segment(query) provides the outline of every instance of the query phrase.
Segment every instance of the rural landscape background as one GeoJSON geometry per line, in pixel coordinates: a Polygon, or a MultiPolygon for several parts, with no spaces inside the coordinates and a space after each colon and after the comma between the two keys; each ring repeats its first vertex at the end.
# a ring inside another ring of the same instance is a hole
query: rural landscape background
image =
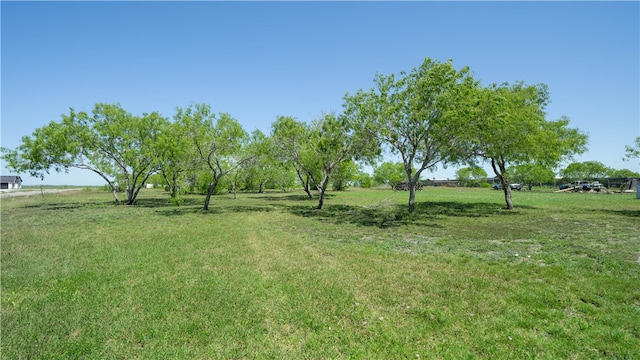
{"type": "Polygon", "coordinates": [[[0,357],[10,359],[462,359],[640,359],[640,2],[0,2],[2,42],[2,104],[0,220],[0,357]]]}

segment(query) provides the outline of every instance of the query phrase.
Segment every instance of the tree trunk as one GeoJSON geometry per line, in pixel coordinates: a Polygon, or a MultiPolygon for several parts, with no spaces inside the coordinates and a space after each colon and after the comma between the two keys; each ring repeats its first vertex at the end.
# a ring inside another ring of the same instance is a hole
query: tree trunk
{"type": "Polygon", "coordinates": [[[513,210],[513,204],[511,196],[511,189],[509,185],[508,180],[503,176],[506,172],[506,167],[503,161],[496,161],[496,159],[492,159],[491,164],[495,174],[500,180],[503,190],[505,198],[506,206],[506,210],[513,210]]]}
{"type": "Polygon", "coordinates": [[[507,181],[504,181],[504,178],[501,178],[501,182],[502,184],[505,197],[506,207],[507,210],[512,210],[513,208],[513,204],[511,196],[511,190],[510,186],[507,181]]]}
{"type": "Polygon", "coordinates": [[[217,186],[219,179],[220,178],[214,178],[214,181],[209,185],[207,193],[205,199],[203,210],[209,210],[209,205],[211,197],[214,191],[217,186]]]}
{"type": "Polygon", "coordinates": [[[116,191],[115,187],[113,185],[109,184],[112,193],[114,197],[115,204],[118,205],[120,202],[118,197],[116,191]]]}
{"type": "Polygon", "coordinates": [[[415,184],[416,182],[412,180],[412,181],[409,182],[409,202],[408,204],[409,208],[409,212],[412,213],[415,211],[415,184]]]}
{"type": "Polygon", "coordinates": [[[405,161],[405,169],[407,176],[409,190],[409,194],[408,211],[412,214],[415,210],[415,189],[416,177],[419,177],[419,174],[414,176],[412,167],[411,166],[412,161],[403,160],[405,161]]]}
{"type": "Polygon", "coordinates": [[[233,190],[234,199],[237,199],[237,193],[235,181],[232,181],[232,192],[233,190]]]}
{"type": "Polygon", "coordinates": [[[177,176],[174,172],[172,175],[171,181],[168,177],[164,169],[161,173],[167,185],[170,195],[172,199],[177,197],[178,193],[177,176]]]}
{"type": "Polygon", "coordinates": [[[304,190],[310,200],[311,198],[312,200],[313,196],[310,189],[310,176],[308,175],[307,174],[305,182],[304,180],[303,183],[304,190]]]}
{"type": "Polygon", "coordinates": [[[120,202],[119,199],[117,195],[116,189],[112,181],[103,173],[89,166],[88,166],[82,164],[75,166],[80,169],[84,169],[92,171],[97,174],[105,180],[109,186],[113,196],[114,196],[114,201],[117,206],[120,202]]]}
{"type": "Polygon", "coordinates": [[[133,197],[132,197],[130,205],[134,205],[137,198],[138,194],[144,183],[143,183],[134,189],[133,197]]]}
{"type": "Polygon", "coordinates": [[[135,189],[128,185],[126,190],[127,194],[127,200],[125,203],[125,205],[134,205],[135,197],[134,195],[135,189]]]}
{"type": "Polygon", "coordinates": [[[322,209],[326,190],[329,180],[329,175],[326,175],[323,180],[321,185],[319,187],[318,185],[319,196],[319,200],[317,208],[318,210],[322,209]]]}
{"type": "Polygon", "coordinates": [[[304,190],[310,200],[313,196],[310,190],[309,184],[310,182],[310,177],[307,173],[306,178],[306,182],[302,175],[300,170],[296,167],[295,169],[299,179],[301,182],[303,186],[304,190]]]}

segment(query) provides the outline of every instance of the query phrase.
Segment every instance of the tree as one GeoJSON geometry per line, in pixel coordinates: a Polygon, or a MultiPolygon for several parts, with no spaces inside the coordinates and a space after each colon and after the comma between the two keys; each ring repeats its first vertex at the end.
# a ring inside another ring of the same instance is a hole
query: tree
{"type": "Polygon", "coordinates": [[[630,160],[636,158],[640,158],[640,136],[635,139],[635,144],[634,144],[630,146],[629,145],[625,146],[625,156],[623,160],[630,160]]]}
{"type": "Polygon", "coordinates": [[[374,168],[373,175],[373,181],[377,184],[383,185],[381,184],[389,185],[393,189],[395,185],[401,182],[406,178],[406,174],[404,168],[404,164],[401,162],[393,162],[387,161],[374,168]]]}
{"type": "Polygon", "coordinates": [[[277,159],[272,138],[266,135],[259,130],[255,130],[251,135],[251,141],[249,145],[248,152],[251,156],[251,161],[248,161],[242,168],[243,187],[247,190],[257,191],[259,193],[263,193],[268,182],[276,180],[281,182],[280,177],[289,177],[289,175],[282,173],[287,171],[277,159]]]}
{"type": "Polygon", "coordinates": [[[348,160],[339,165],[335,171],[332,177],[331,184],[333,190],[338,191],[342,191],[347,189],[349,183],[355,180],[358,173],[359,169],[358,165],[352,160],[348,160]]]}
{"type": "Polygon", "coordinates": [[[361,170],[359,170],[356,175],[354,181],[354,186],[357,186],[363,188],[371,188],[373,185],[373,179],[371,175],[361,170]]]}
{"type": "Polygon", "coordinates": [[[375,78],[375,88],[368,91],[359,90],[353,95],[346,94],[344,98],[345,113],[356,124],[355,128],[366,136],[375,138],[378,142],[386,144],[393,154],[398,154],[402,159],[406,178],[409,184],[409,211],[413,212],[415,208],[415,186],[424,170],[434,168],[438,165],[456,161],[456,132],[449,125],[451,109],[455,108],[460,100],[459,95],[463,94],[462,88],[474,83],[466,67],[458,71],[453,66],[451,61],[443,63],[426,58],[421,66],[408,73],[400,72],[398,76],[392,74],[387,76],[377,74],[375,78]]]}
{"type": "Polygon", "coordinates": [[[374,147],[368,139],[355,135],[351,124],[346,117],[327,114],[307,125],[289,117],[280,117],[272,126],[275,140],[280,148],[279,154],[295,167],[299,177],[306,187],[310,182],[318,190],[318,202],[317,209],[322,209],[327,188],[330,182],[331,177],[341,165],[353,159],[365,158],[374,147]]]}
{"type": "Polygon", "coordinates": [[[346,117],[333,114],[327,114],[313,122],[310,129],[307,161],[311,166],[303,166],[307,169],[312,181],[318,190],[319,198],[317,209],[322,209],[325,195],[331,176],[339,167],[353,159],[358,159],[369,158],[375,146],[368,137],[355,134],[352,125],[346,117]],[[310,169],[315,166],[320,169],[318,173],[310,169]]]}
{"type": "Polygon", "coordinates": [[[640,173],[627,169],[612,169],[608,176],[611,178],[638,178],[640,177],[640,173]]]}
{"type": "Polygon", "coordinates": [[[8,167],[19,172],[25,171],[41,178],[51,170],[67,172],[69,168],[77,168],[92,171],[104,179],[110,187],[115,202],[120,203],[115,189],[123,184],[127,195],[126,205],[133,205],[147,178],[157,171],[159,166],[158,157],[157,140],[168,120],[155,112],[138,116],[134,116],[127,112],[118,104],[97,103],[90,116],[87,112],[76,112],[72,107],[68,115],[62,115],[62,122],[51,122],[47,126],[36,129],[32,135],[23,137],[21,146],[14,150],[3,149],[3,157],[8,163],[8,167]]]}
{"type": "Polygon", "coordinates": [[[594,161],[587,161],[585,162],[576,162],[569,164],[566,168],[562,170],[562,176],[568,179],[573,181],[582,180],[590,180],[604,178],[608,176],[611,173],[612,169],[606,166],[600,162],[594,161]]]}
{"type": "Polygon", "coordinates": [[[574,154],[584,152],[588,138],[578,130],[568,127],[569,119],[565,117],[555,121],[546,120],[545,110],[549,97],[546,85],[526,85],[522,81],[512,85],[506,84],[475,88],[466,96],[467,102],[456,110],[458,121],[459,139],[466,138],[461,146],[473,158],[489,161],[495,174],[500,180],[504,194],[507,209],[513,209],[508,173],[510,167],[528,163],[535,163],[548,167],[554,167],[563,159],[574,154]]]}
{"type": "Polygon", "coordinates": [[[479,167],[475,166],[461,168],[456,171],[456,178],[460,184],[466,187],[475,187],[479,186],[481,181],[485,180],[487,178],[487,174],[485,170],[479,167]]]}
{"type": "Polygon", "coordinates": [[[553,183],[555,176],[555,172],[551,168],[533,163],[524,164],[518,165],[514,167],[512,177],[516,179],[520,182],[527,185],[529,190],[531,190],[534,184],[547,183],[553,183]]]}
{"type": "Polygon", "coordinates": [[[250,138],[236,119],[225,113],[221,113],[217,116],[211,112],[210,106],[205,104],[193,104],[185,109],[178,108],[175,118],[184,128],[192,142],[199,161],[207,171],[210,176],[207,182],[207,190],[203,209],[208,211],[211,197],[219,184],[222,178],[249,160],[252,156],[240,154],[250,138]]]}
{"type": "Polygon", "coordinates": [[[186,175],[189,169],[194,169],[196,156],[193,144],[182,122],[176,121],[175,122],[166,124],[166,128],[160,135],[158,141],[158,150],[160,162],[159,173],[168,189],[171,199],[178,205],[182,203],[181,195],[183,184],[186,180],[186,175]]]}
{"type": "Polygon", "coordinates": [[[290,165],[294,168],[298,178],[301,182],[303,188],[309,199],[313,197],[310,190],[311,178],[308,172],[312,170],[310,165],[306,158],[307,152],[306,148],[308,137],[310,130],[307,124],[298,121],[292,117],[284,116],[280,116],[272,124],[272,135],[275,154],[281,163],[290,165]],[[306,167],[301,166],[304,163],[306,167]]]}

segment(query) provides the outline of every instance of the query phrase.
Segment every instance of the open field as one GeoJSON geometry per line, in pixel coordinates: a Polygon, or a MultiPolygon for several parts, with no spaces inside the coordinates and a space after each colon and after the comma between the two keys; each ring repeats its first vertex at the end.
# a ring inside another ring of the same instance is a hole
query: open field
{"type": "Polygon", "coordinates": [[[543,359],[640,358],[640,201],[632,194],[560,194],[544,192],[514,192],[515,211],[504,211],[502,193],[486,189],[427,188],[417,194],[417,213],[410,217],[406,212],[407,193],[384,190],[352,190],[330,194],[322,211],[312,209],[317,202],[305,200],[301,192],[215,196],[208,212],[201,211],[203,196],[187,196],[184,206],[174,206],[161,190],[143,190],[137,206],[114,206],[110,193],[95,191],[1,199],[1,262],[2,359],[138,358],[221,359],[407,359],[426,358],[543,359]]]}

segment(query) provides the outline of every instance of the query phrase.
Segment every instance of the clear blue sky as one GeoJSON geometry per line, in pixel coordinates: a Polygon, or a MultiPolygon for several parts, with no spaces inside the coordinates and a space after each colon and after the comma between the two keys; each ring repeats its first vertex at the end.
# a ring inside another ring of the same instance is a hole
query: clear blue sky
{"type": "MultiPolygon", "coordinates": [[[[548,108],[549,120],[567,115],[574,126],[590,135],[589,150],[576,161],[596,160],[612,167],[639,171],[637,162],[622,162],[625,147],[640,135],[639,2],[212,2],[1,2],[1,145],[15,149],[21,137],[68,112],[69,107],[90,112],[95,102],[119,103],[132,114],[155,111],[172,118],[177,106],[184,107],[193,102],[209,103],[216,112],[229,112],[249,131],[257,129],[267,132],[277,115],[289,115],[308,122],[323,112],[341,111],[343,94],[372,87],[375,73],[389,74],[419,66],[426,56],[442,61],[452,59],[457,68],[467,65],[482,83],[522,81],[548,84],[552,101],[548,108]]],[[[21,173],[25,184],[100,185],[104,183],[96,174],[77,170],[68,175],[50,175],[42,182],[21,173]]],[[[447,168],[425,176],[453,179],[455,169],[447,168]]],[[[11,173],[2,167],[2,175],[11,173]]]]}

